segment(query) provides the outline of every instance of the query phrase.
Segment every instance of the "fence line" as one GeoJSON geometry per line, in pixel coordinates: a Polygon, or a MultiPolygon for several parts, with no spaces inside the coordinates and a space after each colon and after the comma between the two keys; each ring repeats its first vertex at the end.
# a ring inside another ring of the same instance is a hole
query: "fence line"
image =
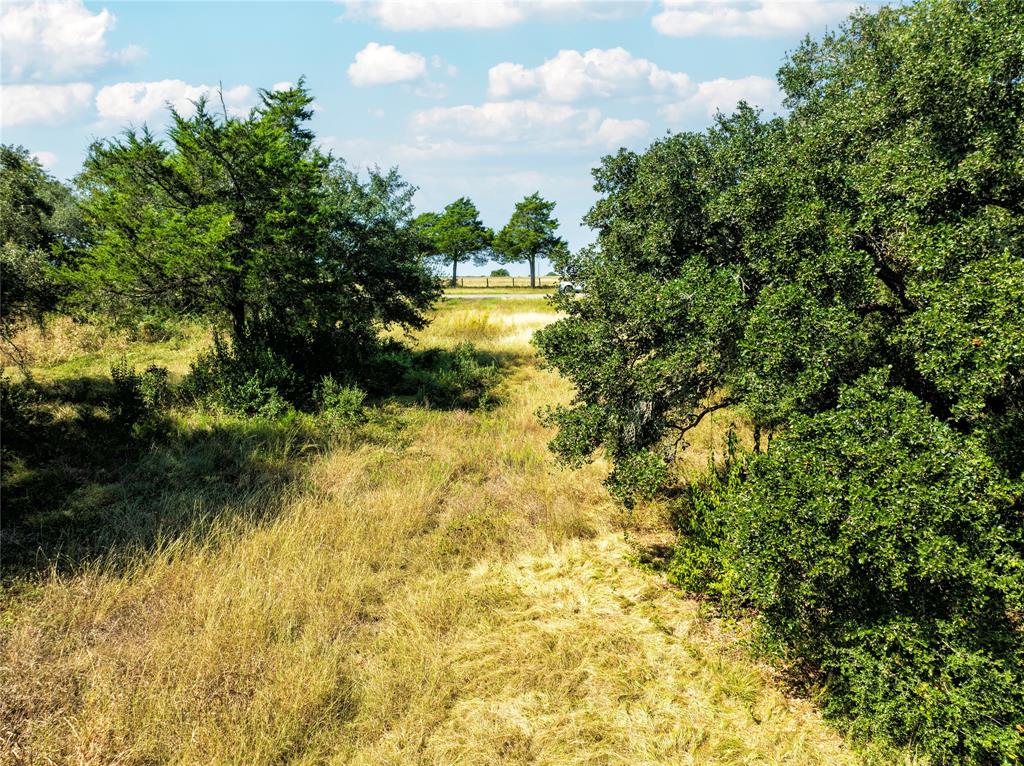
{"type": "MultiPolygon", "coordinates": [[[[480,288],[529,288],[530,280],[528,276],[502,277],[471,276],[469,277],[458,277],[455,284],[459,287],[480,288]]],[[[559,282],[559,277],[555,276],[536,277],[536,287],[556,287],[559,282]]],[[[441,278],[440,282],[446,287],[451,286],[451,278],[441,278]]]]}

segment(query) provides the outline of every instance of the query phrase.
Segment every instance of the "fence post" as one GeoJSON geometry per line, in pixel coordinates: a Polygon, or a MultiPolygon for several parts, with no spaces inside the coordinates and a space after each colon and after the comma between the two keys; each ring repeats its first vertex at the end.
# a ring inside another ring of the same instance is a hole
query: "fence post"
{"type": "Polygon", "coordinates": [[[488,287],[489,289],[489,277],[485,277],[485,287],[488,287]]]}
{"type": "Polygon", "coordinates": [[[512,286],[514,289],[515,285],[515,278],[513,275],[512,280],[512,286]]]}

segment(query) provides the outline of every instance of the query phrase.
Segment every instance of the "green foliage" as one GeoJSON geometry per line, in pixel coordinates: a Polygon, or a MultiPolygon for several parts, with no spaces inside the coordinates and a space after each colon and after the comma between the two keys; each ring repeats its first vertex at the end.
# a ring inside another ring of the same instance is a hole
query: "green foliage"
{"type": "Polygon", "coordinates": [[[416,218],[414,224],[428,244],[428,253],[452,265],[452,285],[456,285],[458,264],[471,259],[479,265],[485,263],[494,237],[493,232],[481,223],[477,208],[469,198],[462,197],[447,205],[442,213],[424,213],[416,218]]]}
{"type": "Polygon", "coordinates": [[[731,428],[728,434],[726,451],[722,465],[717,464],[714,455],[710,457],[706,474],[682,488],[681,496],[672,503],[673,521],[680,534],[667,574],[671,581],[688,591],[710,593],[719,596],[728,596],[734,579],[729,567],[731,561],[725,546],[733,519],[729,512],[728,503],[740,487],[746,462],[745,457],[739,454],[735,431],[731,428]]]}
{"type": "Polygon", "coordinates": [[[509,277],[510,273],[508,269],[502,268],[491,270],[490,277],[509,277]]]}
{"type": "Polygon", "coordinates": [[[170,403],[171,396],[168,369],[151,364],[141,375],[123,358],[111,367],[111,376],[113,392],[108,404],[115,423],[131,431],[134,437],[145,440],[160,437],[166,430],[166,408],[170,403]]]}
{"type": "Polygon", "coordinates": [[[288,362],[271,349],[248,345],[228,347],[218,335],[214,337],[214,347],[193,362],[189,373],[181,384],[181,394],[185,399],[232,413],[272,418],[281,416],[290,409],[289,401],[301,401],[303,397],[303,382],[288,362]]]}
{"type": "Polygon", "coordinates": [[[74,260],[75,253],[85,245],[86,235],[76,201],[65,186],[45,173],[37,161],[22,147],[0,145],[0,336],[17,357],[17,350],[13,345],[12,336],[18,326],[27,320],[42,322],[44,315],[58,306],[67,291],[58,277],[56,267],[74,260]]]}
{"type": "Polygon", "coordinates": [[[715,471],[692,487],[675,486],[670,470],[660,491],[683,499],[678,520],[684,534],[672,567],[677,582],[726,594],[730,602],[756,606],[777,651],[821,681],[828,709],[853,721],[857,730],[919,745],[937,763],[1007,763],[1022,750],[1021,595],[1023,589],[1021,496],[1024,492],[1024,128],[1024,31],[1019,0],[924,0],[915,4],[857,13],[838,32],[800,47],[779,71],[790,114],[767,122],[744,104],[703,133],[668,136],[640,154],[620,150],[594,172],[600,198],[586,219],[599,235],[596,246],[556,258],[559,272],[588,285],[584,295],[553,298],[566,317],[537,333],[541,355],[575,384],[576,400],[549,415],[560,430],[551,447],[577,464],[602,449],[613,461],[612,488],[628,498],[658,485],[654,459],[686,444],[687,433],[715,408],[733,406],[776,435],[768,452],[735,475],[715,471]]]}
{"type": "Polygon", "coordinates": [[[535,286],[536,263],[539,257],[552,258],[563,252],[566,246],[564,241],[556,235],[559,221],[553,217],[555,202],[545,200],[537,193],[533,193],[517,203],[509,221],[494,238],[493,249],[498,260],[504,263],[527,262],[530,267],[531,287],[535,286]]]}
{"type": "Polygon", "coordinates": [[[716,536],[725,549],[726,566],[735,594],[758,610],[768,640],[786,647],[787,654],[808,666],[823,671],[827,679],[827,711],[850,718],[857,732],[896,738],[913,731],[939,762],[1003,763],[1024,748],[1024,688],[1024,652],[1020,618],[1024,604],[1024,534],[1020,521],[1021,497],[976,442],[938,420],[914,394],[890,385],[888,371],[874,371],[841,392],[836,409],[795,419],[790,430],[768,454],[750,462],[751,479],[729,497],[717,515],[724,527],[716,536]]]}
{"type": "Polygon", "coordinates": [[[405,371],[402,389],[427,405],[447,409],[453,408],[474,409],[497,403],[492,392],[500,377],[495,364],[483,360],[470,342],[463,342],[451,350],[433,349],[409,358],[405,371]]]}
{"type": "Polygon", "coordinates": [[[329,420],[332,424],[340,426],[349,426],[362,422],[365,418],[363,407],[367,394],[358,387],[343,385],[328,375],[321,382],[318,388],[316,397],[321,415],[329,420]]]}
{"type": "MultiPolygon", "coordinates": [[[[439,292],[423,262],[421,237],[411,227],[413,189],[394,172],[371,171],[366,182],[317,148],[309,128],[312,98],[302,85],[285,91],[260,91],[260,103],[245,117],[218,116],[201,98],[190,118],[173,111],[167,144],[147,132],[128,131],[120,138],[93,144],[80,180],[87,217],[96,230],[96,243],[68,274],[76,285],[78,302],[125,318],[162,310],[206,316],[216,328],[227,328],[239,355],[251,353],[242,347],[260,348],[284,360],[313,386],[325,373],[357,371],[376,350],[376,337],[386,324],[414,328],[424,326],[423,313],[439,292]]],[[[258,397],[259,382],[239,383],[239,396],[258,397]]]]}
{"type": "Polygon", "coordinates": [[[37,434],[37,429],[43,419],[38,408],[38,396],[29,384],[13,382],[7,375],[0,375],[0,418],[2,418],[2,432],[0,440],[0,466],[6,468],[15,457],[31,445],[37,434]]]}

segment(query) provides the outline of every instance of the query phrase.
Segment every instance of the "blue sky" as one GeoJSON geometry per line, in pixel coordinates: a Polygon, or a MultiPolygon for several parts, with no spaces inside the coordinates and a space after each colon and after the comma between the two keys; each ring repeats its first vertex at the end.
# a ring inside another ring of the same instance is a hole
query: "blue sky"
{"type": "Polygon", "coordinates": [[[620,145],[639,150],[667,131],[702,129],[717,109],[730,110],[741,97],[772,112],[780,108],[774,75],[784,57],[806,33],[817,36],[843,19],[855,4],[830,0],[670,0],[666,2],[580,2],[576,0],[479,0],[475,2],[87,2],[64,0],[57,2],[5,2],[0,13],[2,141],[28,147],[55,176],[69,178],[77,172],[91,140],[114,135],[129,123],[162,129],[168,100],[186,109],[189,100],[222,83],[229,108],[242,114],[255,102],[256,90],[305,77],[318,106],[313,126],[323,145],[358,167],[395,165],[418,188],[417,209],[437,210],[460,195],[474,199],[486,224],[498,228],[507,220],[517,200],[535,191],[555,201],[562,234],[575,249],[594,238],[579,220],[593,202],[590,169],[620,145]]]}

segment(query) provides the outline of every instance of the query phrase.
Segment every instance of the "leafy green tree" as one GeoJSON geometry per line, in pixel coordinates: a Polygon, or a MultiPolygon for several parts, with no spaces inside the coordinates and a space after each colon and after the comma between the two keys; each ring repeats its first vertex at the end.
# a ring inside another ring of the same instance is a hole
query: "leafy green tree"
{"type": "Polygon", "coordinates": [[[461,197],[446,206],[442,213],[425,213],[416,218],[416,225],[429,243],[431,253],[452,266],[451,286],[457,285],[457,264],[472,260],[479,265],[485,264],[493,238],[493,232],[480,221],[478,209],[468,197],[461,197]]]}
{"type": "Polygon", "coordinates": [[[77,253],[87,246],[87,236],[76,201],[68,187],[47,174],[23,147],[1,145],[0,150],[0,338],[17,359],[19,352],[13,343],[14,332],[26,320],[42,321],[46,313],[57,308],[66,291],[58,276],[55,267],[73,261],[77,253]]]}
{"type": "Polygon", "coordinates": [[[536,263],[538,258],[548,258],[565,248],[564,240],[557,236],[558,220],[551,217],[556,203],[542,199],[537,192],[526,197],[517,204],[509,222],[495,237],[493,249],[501,263],[528,262],[530,269],[530,281],[531,287],[535,286],[536,263]]]}
{"type": "Polygon", "coordinates": [[[490,277],[509,277],[510,273],[508,269],[502,268],[491,270],[490,277]]]}
{"type": "Polygon", "coordinates": [[[537,334],[542,355],[575,383],[576,401],[549,415],[560,428],[552,447],[569,461],[583,461],[602,449],[614,462],[609,484],[625,499],[660,493],[674,503],[685,530],[697,513],[706,517],[703,562],[717,562],[713,588],[759,609],[764,632],[791,661],[806,662],[826,684],[828,710],[852,719],[859,731],[921,745],[936,763],[1003,763],[1024,749],[1024,698],[1024,662],[1019,639],[1024,556],[1024,49],[1020,0],[924,0],[916,4],[857,13],[835,34],[803,44],[779,71],[790,114],[767,123],[745,106],[704,132],[666,137],[641,154],[619,151],[594,173],[601,197],[586,219],[598,233],[598,245],[566,258],[562,270],[587,284],[585,295],[555,298],[567,316],[537,334]],[[708,413],[726,407],[752,421],[756,455],[717,498],[695,502],[672,469],[673,458],[708,413]]]}
{"type": "Polygon", "coordinates": [[[275,351],[309,378],[340,366],[358,365],[375,346],[380,327],[393,323],[416,328],[424,323],[422,313],[437,293],[422,257],[421,242],[411,226],[413,190],[396,172],[371,172],[366,182],[317,149],[309,127],[312,98],[302,84],[285,91],[260,91],[260,103],[244,118],[217,113],[206,100],[199,100],[191,117],[173,111],[166,144],[145,129],[93,144],[80,180],[86,214],[96,231],[96,244],[73,272],[79,300],[123,315],[159,307],[201,316],[230,332],[235,349],[250,345],[275,351]]]}

